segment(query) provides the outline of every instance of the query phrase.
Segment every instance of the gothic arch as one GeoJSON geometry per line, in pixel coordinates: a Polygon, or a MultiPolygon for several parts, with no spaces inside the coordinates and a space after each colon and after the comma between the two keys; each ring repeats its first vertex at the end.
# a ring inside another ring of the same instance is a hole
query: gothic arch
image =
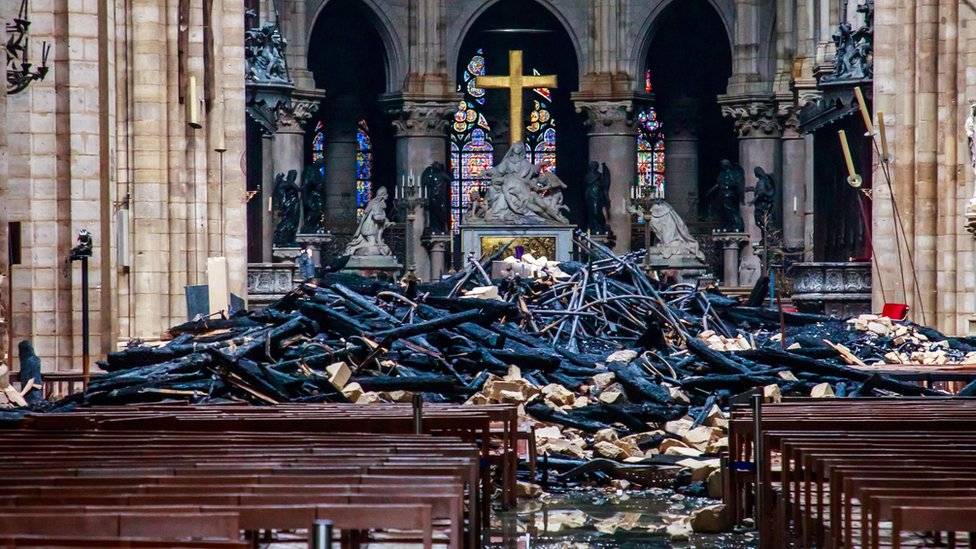
{"type": "MultiPolygon", "coordinates": [[[[635,19],[641,22],[634,37],[634,49],[630,57],[631,69],[630,74],[634,75],[635,89],[639,90],[643,84],[643,80],[640,76],[643,72],[645,62],[656,33],[661,14],[673,3],[679,0],[659,0],[658,2],[650,4],[647,13],[637,13],[635,19]]],[[[707,0],[721,20],[725,29],[730,51],[734,51],[734,44],[732,38],[734,34],[734,0],[707,0]]]]}
{"type": "MultiPolygon", "coordinates": [[[[584,74],[588,61],[588,52],[580,38],[581,33],[585,37],[585,28],[588,11],[584,3],[573,3],[556,0],[526,0],[534,2],[549,11],[562,27],[572,44],[577,62],[578,75],[584,74]],[[560,8],[556,5],[563,4],[567,7],[560,8]]],[[[447,67],[458,67],[459,57],[462,45],[470,30],[485,12],[501,0],[478,1],[470,0],[463,2],[459,2],[459,11],[454,18],[454,22],[450,23],[446,32],[445,48],[446,47],[447,67]]],[[[453,68],[450,72],[452,78],[457,77],[453,68]]]]}
{"type": "MultiPolygon", "coordinates": [[[[388,12],[393,9],[385,2],[374,0],[353,0],[363,5],[369,16],[369,20],[381,38],[386,51],[386,80],[387,92],[394,92],[400,89],[407,75],[405,37],[401,36],[393,20],[406,20],[406,14],[393,14],[388,12]]],[[[311,42],[318,19],[327,5],[340,0],[310,0],[308,7],[307,27],[305,31],[310,40],[305,44],[306,52],[310,51],[312,46],[311,42]]]]}

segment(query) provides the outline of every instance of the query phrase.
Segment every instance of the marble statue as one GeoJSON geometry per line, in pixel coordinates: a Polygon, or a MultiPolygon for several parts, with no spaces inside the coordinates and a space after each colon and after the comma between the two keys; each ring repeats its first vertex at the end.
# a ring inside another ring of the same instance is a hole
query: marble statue
{"type": "Polygon", "coordinates": [[[302,217],[302,205],[301,188],[296,182],[298,175],[297,170],[290,170],[287,175],[280,173],[276,176],[273,192],[272,203],[277,221],[273,237],[273,243],[277,246],[294,246],[295,239],[302,217]]]}
{"type": "Polygon", "coordinates": [[[765,232],[772,221],[772,212],[775,202],[775,182],[771,174],[767,173],[762,167],[757,166],[754,171],[757,180],[754,189],[754,197],[753,201],[754,207],[754,220],[757,226],[765,232]]]}
{"type": "Polygon", "coordinates": [[[450,223],[450,196],[451,176],[442,162],[435,162],[425,169],[421,177],[422,184],[428,198],[428,216],[427,227],[431,234],[448,234],[450,223]]]}
{"type": "Polygon", "coordinates": [[[968,140],[970,155],[970,163],[975,175],[976,173],[976,101],[970,105],[970,113],[965,124],[965,128],[968,140]]]}
{"type": "Polygon", "coordinates": [[[388,194],[386,187],[381,186],[376,191],[374,196],[366,205],[361,219],[351,241],[345,249],[344,255],[351,256],[392,256],[392,250],[383,241],[383,233],[388,223],[388,219],[386,213],[388,194]]]}
{"type": "Polygon", "coordinates": [[[704,263],[705,258],[697,240],[692,236],[686,224],[672,206],[662,199],[655,199],[652,203],[648,222],[650,230],[654,233],[657,243],[653,248],[655,254],[667,259],[677,256],[691,256],[704,263]]]}
{"type": "Polygon", "coordinates": [[[599,163],[592,161],[589,165],[588,171],[584,178],[585,195],[587,216],[586,223],[587,230],[595,234],[604,234],[608,232],[607,220],[609,216],[609,192],[611,175],[608,167],[604,163],[601,171],[599,163]]]}
{"type": "Polygon", "coordinates": [[[563,212],[568,209],[563,203],[562,190],[567,186],[554,174],[550,172],[541,173],[541,165],[535,165],[526,160],[525,144],[516,143],[508,151],[499,164],[489,170],[490,182],[486,197],[486,208],[482,211],[470,210],[465,218],[465,223],[563,224],[569,223],[563,212]]]}
{"type": "Polygon", "coordinates": [[[723,231],[740,233],[744,231],[744,222],[742,218],[740,207],[743,201],[743,195],[745,184],[744,170],[727,159],[723,159],[720,163],[720,171],[715,186],[708,193],[718,192],[717,200],[720,208],[721,227],[723,231]]]}

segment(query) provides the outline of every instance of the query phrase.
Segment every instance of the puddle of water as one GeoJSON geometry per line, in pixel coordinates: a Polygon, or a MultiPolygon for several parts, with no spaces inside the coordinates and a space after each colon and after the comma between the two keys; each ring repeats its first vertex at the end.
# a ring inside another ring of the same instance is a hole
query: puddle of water
{"type": "Polygon", "coordinates": [[[491,548],[539,549],[574,548],[637,548],[660,549],[683,548],[708,549],[751,549],[757,547],[753,533],[703,534],[691,534],[688,541],[671,541],[663,529],[667,526],[666,516],[686,516],[696,509],[717,503],[713,500],[680,496],[669,490],[653,489],[644,491],[610,492],[595,490],[580,490],[549,494],[538,500],[521,500],[517,509],[493,513],[491,548]]]}

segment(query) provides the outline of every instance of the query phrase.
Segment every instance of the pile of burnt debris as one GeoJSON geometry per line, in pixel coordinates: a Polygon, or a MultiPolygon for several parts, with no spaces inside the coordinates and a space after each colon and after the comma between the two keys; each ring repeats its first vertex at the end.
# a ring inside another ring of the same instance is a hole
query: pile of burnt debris
{"type": "Polygon", "coordinates": [[[481,263],[471,258],[467,269],[432,285],[407,279],[401,286],[353,276],[333,275],[303,284],[266,309],[223,318],[200,319],[170,328],[170,340],[156,346],[136,342],[98,364],[108,373],[93,380],[85,393],[73,395],[48,408],[55,410],[78,406],[183,400],[214,403],[349,402],[408,401],[418,391],[427,402],[518,403],[526,422],[535,422],[538,447],[564,480],[609,475],[621,482],[638,482],[647,469],[627,471],[629,464],[678,464],[701,488],[718,465],[715,456],[726,447],[727,407],[733,396],[758,388],[766,395],[829,396],[933,395],[942,393],[861,367],[879,363],[976,362],[976,341],[945,337],[932,329],[872,316],[848,320],[792,312],[748,305],[710,289],[687,284],[665,287],[641,270],[642,252],[620,256],[581,233],[576,242],[588,261],[555,263],[529,257],[497,261],[505,250],[481,263]]]}

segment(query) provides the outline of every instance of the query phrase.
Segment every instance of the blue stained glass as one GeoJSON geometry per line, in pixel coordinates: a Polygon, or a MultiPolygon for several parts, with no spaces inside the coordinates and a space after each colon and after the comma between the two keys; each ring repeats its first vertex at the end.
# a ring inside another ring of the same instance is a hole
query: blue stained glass
{"type": "Polygon", "coordinates": [[[665,155],[665,140],[661,124],[653,107],[647,107],[639,112],[637,118],[638,125],[637,146],[637,179],[636,183],[640,196],[654,196],[663,197],[665,188],[665,172],[666,168],[665,155]]]}
{"type": "Polygon", "coordinates": [[[363,210],[365,206],[371,198],[371,180],[372,176],[373,160],[371,140],[367,123],[364,119],[359,119],[357,126],[357,132],[356,136],[358,148],[356,156],[356,197],[357,213],[360,218],[363,214],[363,210]]]}
{"type": "Polygon", "coordinates": [[[486,74],[484,51],[479,49],[469,62],[463,74],[463,82],[458,88],[465,93],[464,99],[459,103],[451,129],[451,154],[450,158],[453,183],[450,197],[452,230],[457,233],[459,229],[462,213],[468,206],[471,192],[476,189],[485,188],[488,179],[484,172],[491,166],[493,147],[490,137],[490,126],[480,109],[486,104],[485,90],[476,85],[475,77],[486,74]]]}

